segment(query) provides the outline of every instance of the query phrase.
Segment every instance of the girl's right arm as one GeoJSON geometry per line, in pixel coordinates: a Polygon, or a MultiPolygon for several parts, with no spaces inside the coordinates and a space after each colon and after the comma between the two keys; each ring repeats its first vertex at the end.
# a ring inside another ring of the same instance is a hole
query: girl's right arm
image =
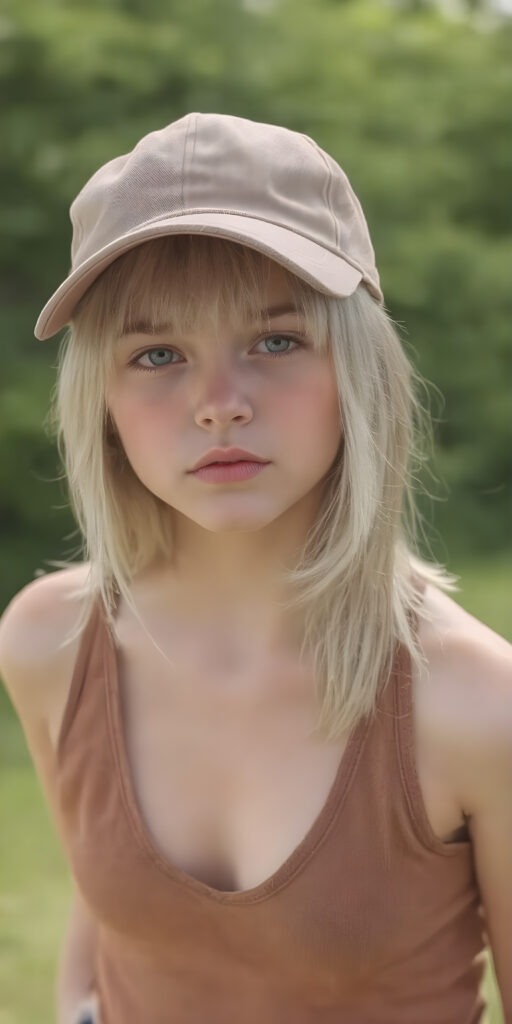
{"type": "MultiPolygon", "coordinates": [[[[49,708],[63,705],[76,651],[74,643],[59,651],[59,643],[76,619],[77,608],[61,600],[66,587],[77,583],[76,570],[66,570],[42,577],[23,588],[11,601],[0,620],[0,674],[24,732],[26,743],[63,850],[66,848],[56,793],[56,759],[49,728],[49,708]]],[[[66,932],[63,938],[57,967],[56,988],[57,1010],[56,1024],[78,1024],[88,1016],[80,1011],[90,1004],[93,1012],[88,1014],[95,1024],[99,1019],[95,1010],[94,971],[96,923],[75,885],[66,932]]]]}

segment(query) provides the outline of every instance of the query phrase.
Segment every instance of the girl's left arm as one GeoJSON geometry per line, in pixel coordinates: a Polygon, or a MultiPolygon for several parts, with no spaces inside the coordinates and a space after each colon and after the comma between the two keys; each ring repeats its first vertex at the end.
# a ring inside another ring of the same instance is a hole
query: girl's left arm
{"type": "Polygon", "coordinates": [[[472,682],[471,695],[478,694],[479,700],[475,702],[475,721],[479,717],[479,725],[475,729],[473,746],[465,758],[467,804],[470,814],[470,830],[474,853],[475,866],[485,914],[486,928],[502,1003],[505,1024],[512,1024],[512,646],[505,642],[503,647],[480,643],[471,650],[471,667],[466,666],[472,682]]]}

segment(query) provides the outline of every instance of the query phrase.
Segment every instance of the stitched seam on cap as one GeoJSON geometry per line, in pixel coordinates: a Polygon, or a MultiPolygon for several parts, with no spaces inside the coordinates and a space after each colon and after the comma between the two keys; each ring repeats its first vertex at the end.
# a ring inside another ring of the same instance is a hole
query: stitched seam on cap
{"type": "MultiPolygon", "coordinates": [[[[183,154],[181,170],[181,202],[182,210],[185,206],[184,193],[185,171],[185,166],[187,150],[188,140],[189,136],[192,126],[192,121],[187,125],[183,149],[183,154]]],[[[197,121],[197,116],[194,122],[194,126],[197,121]]]]}
{"type": "Polygon", "coordinates": [[[191,157],[189,162],[193,164],[195,152],[197,136],[198,134],[198,117],[199,116],[195,115],[193,140],[191,157]]]}
{"type": "Polygon", "coordinates": [[[335,245],[338,249],[340,243],[339,230],[338,224],[332,208],[331,198],[333,183],[333,175],[324,154],[319,146],[310,138],[305,133],[302,137],[316,150],[326,168],[328,177],[326,201],[333,222],[334,230],[335,245]]]}

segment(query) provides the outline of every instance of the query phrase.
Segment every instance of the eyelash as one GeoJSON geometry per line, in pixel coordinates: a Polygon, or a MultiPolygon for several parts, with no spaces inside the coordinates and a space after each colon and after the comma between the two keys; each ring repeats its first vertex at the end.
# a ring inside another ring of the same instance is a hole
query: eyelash
{"type": "MultiPolygon", "coordinates": [[[[162,351],[179,353],[173,348],[162,346],[157,346],[145,350],[128,363],[128,366],[138,371],[151,373],[155,373],[174,365],[180,365],[177,363],[170,363],[152,367],[140,365],[138,361],[145,355],[154,351],[162,351]]],[[[303,347],[303,343],[302,336],[293,335],[284,333],[275,333],[264,336],[257,344],[270,339],[279,338],[294,342],[298,348],[303,347]]],[[[270,352],[263,354],[267,357],[272,358],[280,358],[289,355],[298,350],[294,348],[285,352],[271,353],[270,352]]]]}

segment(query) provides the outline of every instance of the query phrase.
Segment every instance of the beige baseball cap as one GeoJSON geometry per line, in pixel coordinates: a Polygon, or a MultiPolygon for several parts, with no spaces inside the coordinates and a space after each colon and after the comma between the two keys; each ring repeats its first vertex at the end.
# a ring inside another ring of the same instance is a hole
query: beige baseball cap
{"type": "Polygon", "coordinates": [[[324,294],[345,297],[353,293],[361,281],[382,305],[384,301],[368,226],[359,201],[343,169],[308,136],[277,125],[261,123],[233,115],[193,112],[143,137],[129,153],[111,159],[91,176],[69,207],[73,229],[70,272],[41,310],[33,333],[40,341],[49,338],[71,321],[76,304],[99,275],[119,256],[147,240],[165,235],[199,233],[231,239],[264,253],[324,294]]]}

